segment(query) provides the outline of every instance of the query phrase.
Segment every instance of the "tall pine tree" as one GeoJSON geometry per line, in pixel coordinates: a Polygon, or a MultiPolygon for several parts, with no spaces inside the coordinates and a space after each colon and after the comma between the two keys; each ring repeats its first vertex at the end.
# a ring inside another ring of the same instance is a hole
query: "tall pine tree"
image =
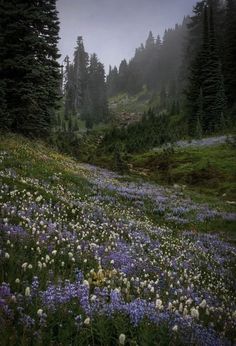
{"type": "Polygon", "coordinates": [[[213,11],[213,6],[205,4],[204,8],[199,7],[203,14],[197,16],[202,19],[202,25],[203,29],[202,34],[201,45],[195,53],[195,58],[190,65],[189,83],[187,93],[187,111],[189,130],[189,135],[195,135],[199,127],[199,121],[204,133],[211,133],[220,128],[221,119],[224,114],[226,106],[226,99],[224,89],[224,84],[222,72],[222,66],[219,53],[217,40],[215,30],[213,11]]]}
{"type": "Polygon", "coordinates": [[[86,94],[88,86],[88,71],[89,57],[87,52],[85,51],[83,41],[83,39],[80,35],[77,39],[77,45],[75,49],[74,56],[74,94],[74,111],[75,115],[78,111],[83,117],[84,110],[86,94]]]}
{"type": "Polygon", "coordinates": [[[236,111],[235,113],[236,105],[236,0],[226,0],[226,14],[224,26],[225,27],[224,34],[224,67],[223,67],[225,79],[225,86],[227,98],[229,103],[229,107],[234,107],[234,118],[236,121],[236,111]]]}
{"type": "Polygon", "coordinates": [[[220,60],[218,47],[216,37],[214,19],[213,8],[210,4],[209,8],[206,7],[206,12],[208,13],[209,21],[209,32],[206,40],[208,40],[208,47],[205,48],[207,53],[205,64],[203,66],[202,76],[203,98],[204,98],[203,105],[204,109],[203,128],[206,133],[211,133],[215,131],[220,125],[220,121],[222,114],[224,114],[226,106],[226,100],[225,95],[221,61],[220,60]]]}
{"type": "Polygon", "coordinates": [[[105,77],[105,73],[103,64],[97,58],[96,54],[92,54],[90,61],[88,72],[89,72],[88,87],[87,91],[86,108],[86,119],[87,127],[91,128],[95,124],[107,121],[108,115],[107,93],[106,88],[105,77]]]}
{"type": "Polygon", "coordinates": [[[6,110],[0,113],[0,124],[9,130],[31,136],[46,136],[50,131],[54,117],[55,109],[59,96],[60,71],[57,59],[59,58],[57,46],[58,40],[59,24],[56,7],[56,0],[40,0],[36,1],[22,0],[2,0],[0,6],[0,16],[1,20],[0,29],[0,41],[1,45],[0,54],[0,61],[1,65],[0,74],[1,83],[0,88],[0,99],[1,103],[0,107],[6,110]]]}

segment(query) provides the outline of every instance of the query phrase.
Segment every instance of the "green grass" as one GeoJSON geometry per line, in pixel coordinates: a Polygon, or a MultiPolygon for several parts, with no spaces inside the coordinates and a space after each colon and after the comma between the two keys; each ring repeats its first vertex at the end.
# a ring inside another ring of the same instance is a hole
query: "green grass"
{"type": "MultiPolygon", "coordinates": [[[[33,142],[21,136],[9,135],[0,137],[0,151],[4,152],[6,149],[11,155],[4,159],[4,164],[0,162],[0,168],[5,170],[9,169],[21,177],[29,179],[32,178],[47,182],[53,185],[54,180],[64,186],[73,186],[80,189],[85,194],[89,192],[90,186],[84,175],[83,171],[80,171],[75,162],[71,157],[61,154],[44,143],[39,141],[35,141],[33,142]]],[[[17,181],[13,183],[23,183],[17,181]]]]}
{"type": "Polygon", "coordinates": [[[212,195],[218,196],[223,195],[224,200],[235,199],[236,195],[236,152],[234,148],[228,145],[221,145],[221,146],[202,148],[194,148],[176,149],[173,153],[167,154],[160,152],[150,152],[133,156],[130,162],[132,165],[134,170],[142,174],[144,169],[148,177],[153,180],[165,184],[185,184],[189,187],[197,192],[201,192],[212,195]]]}

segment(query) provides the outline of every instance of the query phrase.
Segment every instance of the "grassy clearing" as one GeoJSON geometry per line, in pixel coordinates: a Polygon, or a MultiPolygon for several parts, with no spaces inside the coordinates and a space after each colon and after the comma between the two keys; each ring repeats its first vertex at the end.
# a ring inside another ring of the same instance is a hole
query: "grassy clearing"
{"type": "Polygon", "coordinates": [[[134,155],[131,160],[134,169],[139,173],[143,173],[155,181],[165,184],[185,184],[191,189],[197,193],[202,193],[211,196],[220,196],[224,201],[235,200],[236,196],[236,149],[228,145],[221,145],[221,146],[202,148],[194,148],[176,149],[173,153],[157,152],[150,152],[140,155],[134,155]]]}

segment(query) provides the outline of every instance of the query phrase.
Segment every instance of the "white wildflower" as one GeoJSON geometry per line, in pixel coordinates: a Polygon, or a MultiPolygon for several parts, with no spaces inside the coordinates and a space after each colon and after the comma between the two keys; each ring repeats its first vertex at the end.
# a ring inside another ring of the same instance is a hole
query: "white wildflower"
{"type": "Polygon", "coordinates": [[[207,303],[205,299],[203,299],[199,306],[200,307],[204,309],[206,308],[207,303]]]}
{"type": "Polygon", "coordinates": [[[42,309],[38,309],[37,314],[40,318],[43,314],[43,310],[42,309]]]}
{"type": "Polygon", "coordinates": [[[25,296],[29,297],[31,293],[30,288],[31,287],[26,287],[25,292],[25,296]]]}
{"type": "Polygon", "coordinates": [[[187,305],[191,305],[193,301],[190,297],[186,302],[187,305]]]}
{"type": "Polygon", "coordinates": [[[45,256],[45,261],[46,263],[50,261],[50,256],[48,255],[45,256]]]}
{"type": "Polygon", "coordinates": [[[193,307],[191,310],[191,316],[196,319],[199,319],[199,311],[193,307]]]}
{"type": "Polygon", "coordinates": [[[156,302],[156,308],[158,309],[162,309],[163,305],[162,304],[162,300],[161,299],[157,299],[156,302]]]}
{"type": "Polygon", "coordinates": [[[175,325],[172,329],[172,331],[177,332],[178,330],[178,325],[175,325]]]}
{"type": "Polygon", "coordinates": [[[88,286],[90,286],[88,281],[86,280],[84,280],[83,283],[83,285],[88,286]]]}
{"type": "Polygon", "coordinates": [[[85,325],[89,325],[90,323],[90,319],[91,318],[87,317],[84,322],[85,325]]]}
{"type": "Polygon", "coordinates": [[[119,344],[121,345],[125,345],[126,335],[124,334],[120,334],[119,339],[119,344]]]}
{"type": "Polygon", "coordinates": [[[40,202],[43,198],[40,194],[36,199],[36,202],[40,202]]]}
{"type": "Polygon", "coordinates": [[[183,303],[180,303],[179,308],[179,312],[183,312],[183,303]]]}
{"type": "Polygon", "coordinates": [[[17,300],[15,295],[12,295],[11,297],[11,301],[14,303],[16,303],[17,300]]]}
{"type": "Polygon", "coordinates": [[[26,262],[22,264],[22,269],[25,271],[27,269],[28,263],[26,262]]]}

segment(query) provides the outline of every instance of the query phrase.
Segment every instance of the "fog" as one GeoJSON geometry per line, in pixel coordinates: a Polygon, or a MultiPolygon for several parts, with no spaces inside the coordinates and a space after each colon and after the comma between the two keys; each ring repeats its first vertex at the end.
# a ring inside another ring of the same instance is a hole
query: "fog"
{"type": "Polygon", "coordinates": [[[59,49],[63,59],[68,54],[72,59],[77,36],[83,36],[86,50],[90,53],[96,52],[99,58],[104,64],[107,72],[109,65],[118,65],[123,58],[130,59],[133,55],[135,50],[140,44],[146,40],[149,30],[153,31],[154,37],[158,34],[163,35],[165,29],[173,26],[177,23],[181,23],[184,15],[191,14],[191,12],[196,0],[58,0],[58,8],[61,25],[59,49]]]}

